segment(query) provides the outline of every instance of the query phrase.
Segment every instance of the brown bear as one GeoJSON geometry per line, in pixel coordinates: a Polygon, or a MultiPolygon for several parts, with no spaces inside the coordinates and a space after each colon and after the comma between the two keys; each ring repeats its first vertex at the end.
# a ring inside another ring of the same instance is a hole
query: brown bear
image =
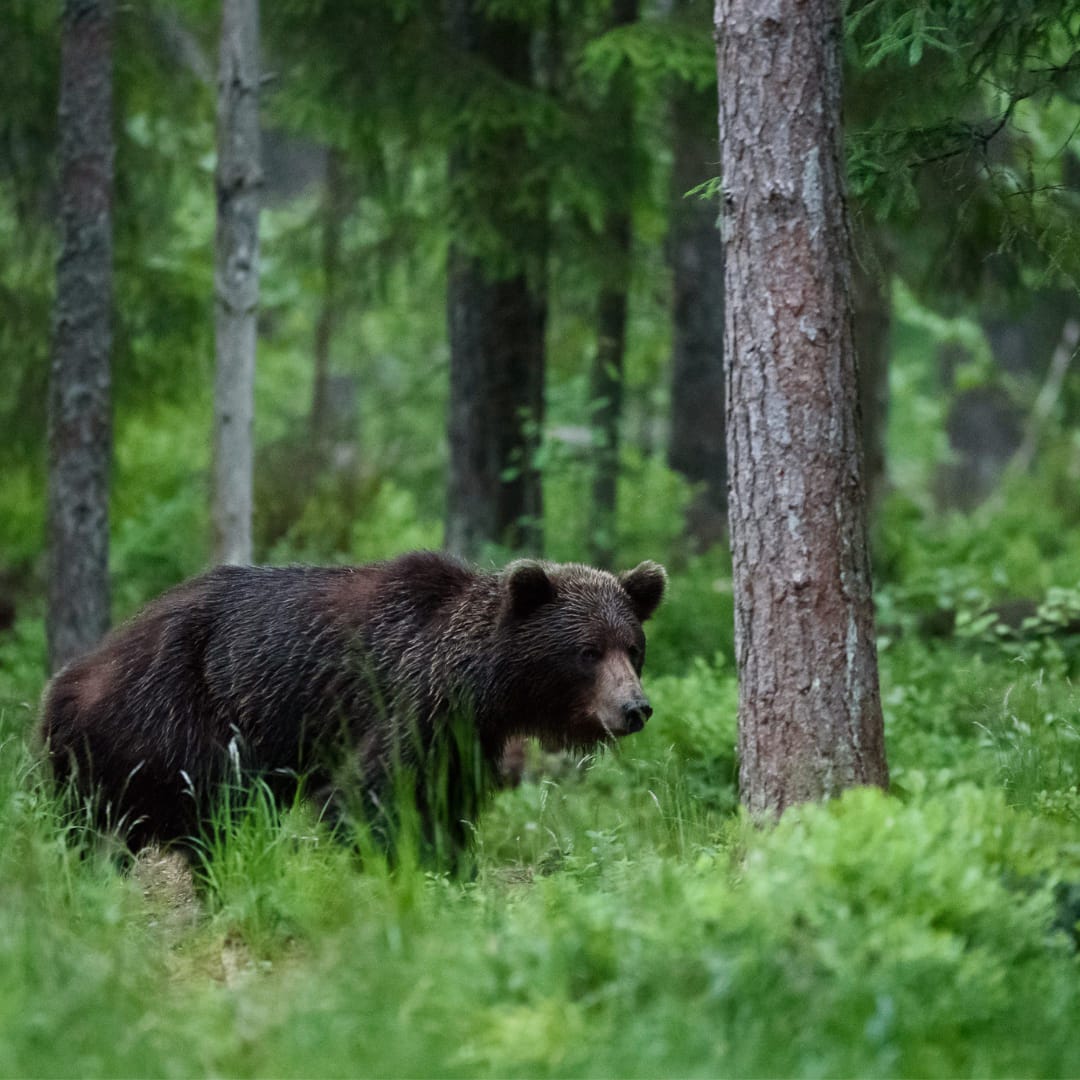
{"type": "Polygon", "coordinates": [[[40,731],[56,778],[76,798],[95,807],[98,824],[120,831],[133,851],[151,841],[182,842],[198,834],[223,791],[237,779],[258,775],[280,798],[296,791],[297,781],[333,821],[359,808],[376,823],[406,787],[415,799],[425,838],[459,851],[486,793],[494,787],[503,747],[518,736],[533,736],[549,747],[588,749],[641,729],[652,711],[639,682],[646,647],[641,625],[660,604],[667,580],[663,568],[649,561],[619,576],[580,565],[518,560],[500,573],[480,572],[441,554],[418,551],[380,564],[335,568],[222,566],[169,591],[56,676],[46,692],[40,731]]]}

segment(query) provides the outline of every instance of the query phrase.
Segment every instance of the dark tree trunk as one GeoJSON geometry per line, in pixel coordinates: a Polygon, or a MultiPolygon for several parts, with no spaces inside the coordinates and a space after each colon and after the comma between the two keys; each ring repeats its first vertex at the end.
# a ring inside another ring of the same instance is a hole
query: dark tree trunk
{"type": "MultiPolygon", "coordinates": [[[[633,181],[632,169],[634,108],[632,74],[625,65],[612,78],[603,109],[603,124],[610,140],[608,175],[613,182],[601,250],[606,268],[597,306],[597,343],[591,379],[591,396],[595,409],[593,421],[597,442],[595,450],[590,534],[591,560],[600,567],[611,567],[615,556],[619,462],[632,234],[630,203],[633,181]]],[[[611,16],[611,28],[629,25],[638,20],[638,0],[615,0],[611,16]]]]}
{"type": "MultiPolygon", "coordinates": [[[[614,563],[617,526],[617,485],[619,472],[620,428],[622,414],[627,312],[627,290],[624,286],[603,288],[599,297],[597,321],[597,344],[591,379],[591,398],[594,405],[593,423],[597,442],[594,451],[594,474],[592,488],[591,523],[589,533],[592,563],[601,567],[609,567],[614,563]]],[[[618,229],[625,237],[624,255],[629,258],[630,228],[629,220],[624,217],[616,224],[609,224],[608,237],[614,240],[618,229]]]]}
{"type": "Polygon", "coordinates": [[[112,0],[65,0],[62,16],[59,113],[60,237],[54,316],[54,349],[50,377],[48,523],[49,568],[47,630],[49,668],[53,672],[92,646],[107,629],[109,621],[108,545],[108,501],[111,448],[110,375],[112,279],[112,208],[114,145],[112,122],[112,45],[114,8],[112,0]]]}
{"type": "Polygon", "coordinates": [[[826,797],[856,784],[887,785],[865,518],[850,291],[850,240],[843,179],[841,131],[841,15],[838,0],[719,0],[716,11],[726,254],[727,433],[737,661],[740,680],[739,726],[740,786],[743,801],[754,815],[777,815],[792,803],[826,797]]]}
{"type": "Polygon", "coordinates": [[[479,558],[485,544],[496,543],[512,549],[540,551],[542,509],[540,476],[535,463],[543,405],[544,338],[547,308],[523,274],[503,281],[491,281],[481,263],[452,252],[448,276],[448,316],[451,351],[449,438],[451,453],[446,541],[446,549],[469,558],[479,558]]]}
{"type": "MultiPolygon", "coordinates": [[[[533,170],[523,130],[512,128],[467,135],[451,154],[451,185],[463,219],[479,215],[496,235],[497,252],[474,253],[468,234],[454,243],[448,263],[447,303],[450,346],[449,470],[445,546],[450,552],[476,559],[488,543],[538,553],[542,550],[542,487],[537,460],[544,410],[545,346],[547,305],[544,278],[546,223],[537,207],[520,211],[522,175],[533,170]]],[[[471,0],[452,0],[449,7],[451,33],[457,47],[512,83],[532,87],[531,31],[520,22],[478,14],[471,0]]]]}
{"type": "Polygon", "coordinates": [[[858,395],[860,408],[865,487],[870,515],[884,491],[886,481],[886,439],[889,396],[888,382],[891,321],[891,299],[883,252],[877,250],[872,238],[864,235],[861,256],[853,261],[852,288],[854,337],[858,366],[858,395]]]}
{"type": "Polygon", "coordinates": [[[322,272],[323,282],[322,305],[316,325],[314,345],[314,372],[310,427],[316,447],[324,454],[332,440],[330,389],[332,340],[340,315],[341,242],[343,226],[349,212],[349,197],[344,178],[342,156],[338,149],[331,149],[327,156],[325,184],[321,218],[322,272]]]}
{"type": "Polygon", "coordinates": [[[717,174],[719,168],[714,126],[704,123],[697,95],[683,90],[673,103],[674,155],[672,182],[673,205],[668,245],[673,278],[673,346],[671,388],[671,430],[668,454],[669,465],[699,488],[687,514],[687,527],[690,535],[702,549],[721,539],[726,532],[727,498],[723,348],[724,318],[724,246],[717,222],[719,203],[685,194],[717,174]]]}
{"type": "Polygon", "coordinates": [[[216,191],[217,209],[215,288],[216,302],[216,369],[212,512],[215,562],[248,563],[252,559],[253,449],[254,390],[259,272],[259,190],[261,183],[259,120],[259,0],[224,0],[218,90],[216,191]]]}

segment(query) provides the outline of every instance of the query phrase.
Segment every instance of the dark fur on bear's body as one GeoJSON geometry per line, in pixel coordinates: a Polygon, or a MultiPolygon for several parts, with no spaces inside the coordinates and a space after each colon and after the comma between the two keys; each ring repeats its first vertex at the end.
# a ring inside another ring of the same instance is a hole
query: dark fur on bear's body
{"type": "Polygon", "coordinates": [[[582,566],[519,561],[498,574],[479,572],[437,553],[413,553],[388,562],[352,568],[222,566],[165,594],[56,676],[45,695],[41,731],[56,778],[95,803],[101,823],[121,830],[133,850],[152,840],[181,840],[196,833],[223,785],[240,773],[262,775],[283,795],[305,773],[309,790],[333,813],[342,787],[357,786],[367,807],[379,807],[399,767],[412,769],[422,819],[438,814],[458,843],[491,783],[505,743],[517,735],[535,736],[548,745],[584,748],[639,729],[651,711],[638,682],[645,649],[641,625],[661,600],[666,576],[657,564],[646,563],[620,577],[582,566]]]}

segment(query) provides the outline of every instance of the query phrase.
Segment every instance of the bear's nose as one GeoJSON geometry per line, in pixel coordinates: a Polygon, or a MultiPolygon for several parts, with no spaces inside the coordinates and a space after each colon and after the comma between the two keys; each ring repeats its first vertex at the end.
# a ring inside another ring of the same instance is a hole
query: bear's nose
{"type": "Polygon", "coordinates": [[[628,733],[634,733],[643,729],[647,720],[653,714],[653,710],[647,699],[641,698],[626,702],[622,708],[628,733]]]}

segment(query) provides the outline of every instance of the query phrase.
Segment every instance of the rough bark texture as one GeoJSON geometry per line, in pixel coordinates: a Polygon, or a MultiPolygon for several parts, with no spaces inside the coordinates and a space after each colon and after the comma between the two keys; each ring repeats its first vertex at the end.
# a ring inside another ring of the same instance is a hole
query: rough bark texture
{"type": "Polygon", "coordinates": [[[727,430],[737,658],[740,680],[739,735],[741,798],[754,815],[777,815],[792,803],[826,797],[852,785],[887,783],[876,659],[861,459],[850,291],[850,249],[841,156],[841,18],[838,0],[718,0],[716,10],[726,265],[727,430]]]}
{"type": "Polygon", "coordinates": [[[252,559],[253,411],[259,266],[259,190],[261,183],[259,123],[258,0],[224,0],[218,92],[216,193],[217,211],[215,283],[216,309],[216,368],[212,512],[215,562],[248,563],[252,559]]]}
{"type": "MultiPolygon", "coordinates": [[[[448,323],[450,346],[449,470],[445,546],[450,552],[475,560],[489,543],[539,553],[542,548],[542,487],[536,460],[544,408],[546,296],[542,280],[542,223],[535,221],[535,212],[517,210],[522,174],[530,170],[524,132],[514,127],[472,135],[453,150],[450,167],[452,190],[475,211],[479,191],[489,198],[487,227],[495,229],[503,250],[480,257],[458,242],[451,251],[448,269],[448,323]]],[[[452,0],[448,7],[450,33],[455,45],[473,61],[482,63],[503,78],[527,87],[533,83],[529,28],[518,22],[479,14],[471,0],[452,0]]]]}
{"type": "Polygon", "coordinates": [[[718,173],[718,152],[712,126],[703,126],[695,95],[684,90],[673,103],[674,156],[672,179],[672,212],[668,246],[673,282],[673,343],[671,389],[671,429],[668,452],[668,464],[700,489],[687,513],[687,530],[701,548],[720,540],[726,531],[727,499],[723,347],[724,319],[724,243],[717,223],[718,203],[685,194],[718,173]]]}
{"type": "MultiPolygon", "coordinates": [[[[632,233],[630,201],[633,182],[632,167],[634,113],[632,72],[626,64],[611,78],[604,115],[610,141],[609,178],[614,181],[602,242],[603,254],[608,267],[597,302],[597,343],[591,378],[591,399],[595,406],[594,425],[598,442],[595,450],[590,532],[591,560],[602,567],[611,567],[615,556],[620,438],[632,233]]],[[[633,24],[638,18],[638,0],[614,0],[610,21],[612,29],[633,24]]]]}
{"type": "Polygon", "coordinates": [[[62,17],[59,117],[59,191],[60,251],[57,266],[53,356],[50,376],[48,520],[49,560],[47,631],[49,667],[53,672],[91,647],[106,630],[109,622],[108,546],[108,501],[111,448],[110,377],[112,278],[112,205],[114,146],[112,127],[112,0],[65,0],[62,17]]]}

